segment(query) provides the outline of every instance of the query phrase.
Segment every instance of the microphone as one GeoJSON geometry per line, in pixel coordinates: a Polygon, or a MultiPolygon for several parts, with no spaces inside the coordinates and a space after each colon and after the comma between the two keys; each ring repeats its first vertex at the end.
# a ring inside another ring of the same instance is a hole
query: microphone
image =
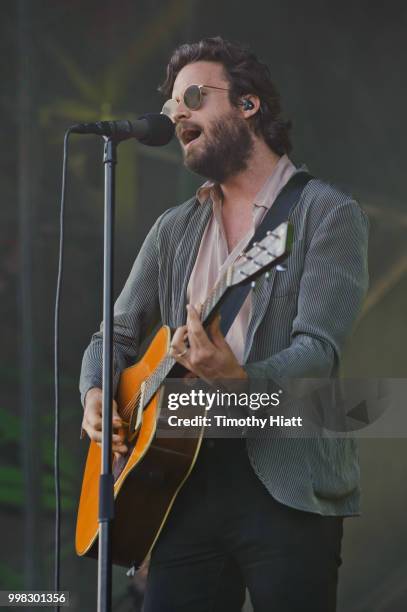
{"type": "Polygon", "coordinates": [[[107,121],[102,121],[91,123],[76,124],[70,127],[70,132],[80,134],[94,134],[102,136],[110,137],[117,141],[122,141],[131,138],[135,138],[144,144],[151,146],[160,146],[168,144],[174,135],[175,125],[168,116],[160,113],[150,113],[142,116],[138,119],[134,121],[127,120],[107,121]]]}

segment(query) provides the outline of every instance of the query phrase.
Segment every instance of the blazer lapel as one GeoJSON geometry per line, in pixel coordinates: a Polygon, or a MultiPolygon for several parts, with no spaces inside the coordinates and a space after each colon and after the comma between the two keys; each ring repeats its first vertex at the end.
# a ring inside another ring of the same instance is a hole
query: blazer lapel
{"type": "Polygon", "coordinates": [[[189,222],[183,237],[175,252],[175,259],[173,267],[172,308],[175,318],[175,326],[185,325],[186,319],[187,289],[189,280],[194,266],[203,234],[212,212],[212,203],[209,198],[206,202],[198,205],[189,222]]]}

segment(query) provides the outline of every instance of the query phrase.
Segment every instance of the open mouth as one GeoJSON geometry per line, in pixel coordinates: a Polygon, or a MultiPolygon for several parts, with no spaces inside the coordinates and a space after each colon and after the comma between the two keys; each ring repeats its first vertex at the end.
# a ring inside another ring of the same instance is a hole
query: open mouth
{"type": "Polygon", "coordinates": [[[182,131],[181,136],[181,140],[184,146],[185,146],[198,139],[200,136],[202,132],[201,130],[196,128],[192,129],[193,128],[187,128],[182,131]]]}

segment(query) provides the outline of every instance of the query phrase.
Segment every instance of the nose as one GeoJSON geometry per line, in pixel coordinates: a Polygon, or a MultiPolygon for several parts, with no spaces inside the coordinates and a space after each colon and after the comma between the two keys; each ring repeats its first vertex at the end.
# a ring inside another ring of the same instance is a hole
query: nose
{"type": "Polygon", "coordinates": [[[181,100],[178,104],[173,114],[173,121],[176,123],[183,119],[192,117],[191,116],[191,112],[185,104],[183,100],[181,100]]]}

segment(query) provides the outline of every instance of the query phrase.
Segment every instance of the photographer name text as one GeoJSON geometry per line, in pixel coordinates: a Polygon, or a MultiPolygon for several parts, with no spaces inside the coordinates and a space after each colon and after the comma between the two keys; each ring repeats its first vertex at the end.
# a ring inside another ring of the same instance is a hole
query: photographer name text
{"type": "Polygon", "coordinates": [[[302,427],[302,417],[285,417],[281,415],[275,416],[270,415],[267,417],[259,417],[252,415],[240,418],[227,417],[223,415],[206,416],[198,415],[191,418],[187,418],[179,417],[175,415],[171,415],[168,419],[168,425],[171,427],[209,427],[213,426],[220,427],[237,427],[241,428],[246,427],[260,428],[263,429],[266,427],[302,427]]]}

